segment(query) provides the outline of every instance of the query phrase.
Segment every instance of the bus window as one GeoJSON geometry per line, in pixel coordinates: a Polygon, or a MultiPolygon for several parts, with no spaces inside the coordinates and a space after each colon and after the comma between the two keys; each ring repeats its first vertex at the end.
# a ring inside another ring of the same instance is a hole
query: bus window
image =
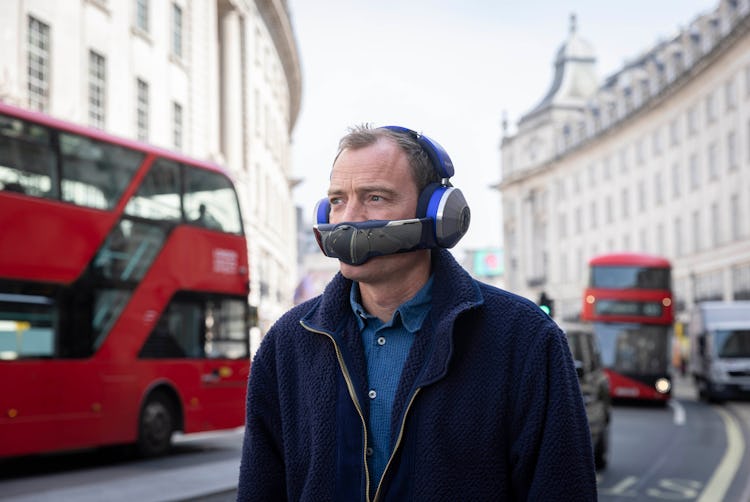
{"type": "Polygon", "coordinates": [[[93,347],[89,348],[89,353],[92,353],[101,346],[130,299],[131,295],[131,291],[127,290],[113,289],[103,289],[95,291],[94,295],[93,314],[91,322],[93,341],[93,347]]]}
{"type": "Polygon", "coordinates": [[[159,158],[153,165],[143,180],[136,193],[130,200],[125,209],[126,214],[143,218],[166,221],[179,221],[181,217],[179,164],[159,158]]]}
{"type": "Polygon", "coordinates": [[[143,153],[112,144],[103,143],[89,138],[62,132],[59,136],[60,148],[62,156],[62,199],[75,204],[100,209],[113,209],[145,157],[143,153]]]}
{"type": "Polygon", "coordinates": [[[217,358],[239,359],[248,355],[247,347],[248,335],[247,315],[248,309],[246,300],[230,299],[223,299],[219,301],[209,302],[207,310],[206,325],[206,352],[208,357],[217,358]]]}
{"type": "Polygon", "coordinates": [[[15,359],[33,357],[50,357],[54,355],[54,333],[55,303],[52,298],[36,295],[0,293],[0,359],[15,359]]]}
{"type": "Polygon", "coordinates": [[[187,220],[204,227],[240,235],[242,231],[238,201],[230,180],[218,173],[186,167],[186,185],[184,207],[187,220]]]}
{"type": "Polygon", "coordinates": [[[180,293],[173,298],[139,352],[139,358],[184,358],[240,359],[248,356],[248,306],[244,298],[225,298],[212,294],[190,293],[180,293]]]}
{"type": "Polygon", "coordinates": [[[0,190],[12,191],[40,197],[57,198],[58,194],[58,183],[56,173],[56,158],[55,151],[51,144],[51,134],[47,128],[16,119],[0,115],[0,190]]]}
{"type": "Polygon", "coordinates": [[[120,281],[138,281],[142,279],[161,249],[166,238],[165,229],[152,223],[122,219],[112,230],[94,259],[93,263],[96,273],[104,278],[120,281]]]}

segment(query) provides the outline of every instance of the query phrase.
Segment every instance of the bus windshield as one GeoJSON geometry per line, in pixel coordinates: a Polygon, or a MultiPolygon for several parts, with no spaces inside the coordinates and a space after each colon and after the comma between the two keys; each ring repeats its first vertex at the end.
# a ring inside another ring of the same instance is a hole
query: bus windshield
{"type": "Polygon", "coordinates": [[[623,323],[595,323],[595,330],[599,344],[603,361],[605,366],[619,373],[628,374],[653,374],[665,372],[669,365],[668,357],[669,331],[667,326],[623,323]]]}

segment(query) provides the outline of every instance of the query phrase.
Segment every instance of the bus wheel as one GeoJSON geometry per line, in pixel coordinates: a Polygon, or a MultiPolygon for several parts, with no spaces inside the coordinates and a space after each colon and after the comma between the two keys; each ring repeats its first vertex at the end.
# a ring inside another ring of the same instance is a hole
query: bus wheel
{"type": "Polygon", "coordinates": [[[175,423],[175,419],[169,399],[162,393],[155,393],[148,398],[141,411],[139,422],[139,430],[137,444],[138,453],[143,456],[150,457],[162,455],[169,451],[171,444],[171,439],[175,423]]]}

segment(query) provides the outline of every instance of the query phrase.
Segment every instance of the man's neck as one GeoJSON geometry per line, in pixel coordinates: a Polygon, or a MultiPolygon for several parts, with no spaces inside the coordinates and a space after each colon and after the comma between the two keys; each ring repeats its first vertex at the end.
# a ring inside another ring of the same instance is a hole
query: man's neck
{"type": "Polygon", "coordinates": [[[368,313],[378,318],[385,323],[391,320],[395,311],[403,304],[415,296],[428,281],[430,272],[429,261],[426,266],[410,270],[405,276],[396,281],[371,284],[359,283],[360,292],[362,305],[368,313]]]}

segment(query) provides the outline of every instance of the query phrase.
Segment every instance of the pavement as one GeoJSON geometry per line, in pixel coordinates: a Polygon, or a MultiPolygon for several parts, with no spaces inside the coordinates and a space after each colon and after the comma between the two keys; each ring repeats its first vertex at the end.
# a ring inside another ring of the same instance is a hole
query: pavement
{"type": "Polygon", "coordinates": [[[683,375],[676,371],[673,376],[673,382],[672,397],[679,399],[698,400],[698,395],[692,379],[689,375],[683,375]]]}
{"type": "MultiPolygon", "coordinates": [[[[240,448],[224,448],[229,444],[234,445],[241,440],[244,428],[237,429],[184,435],[177,432],[173,438],[175,454],[136,462],[122,461],[117,449],[108,450],[99,456],[85,452],[72,454],[70,470],[60,465],[60,457],[41,457],[26,468],[16,463],[19,475],[0,478],[0,501],[7,502],[191,502],[235,502],[240,462],[240,448]],[[197,465],[192,458],[206,446],[207,456],[197,465]],[[217,454],[223,448],[225,453],[217,454]]],[[[31,462],[35,457],[24,457],[24,461],[31,462]]]]}
{"type": "Polygon", "coordinates": [[[116,468],[132,470],[126,476],[121,473],[114,479],[103,472],[99,480],[91,480],[91,470],[86,474],[87,479],[76,480],[76,474],[64,473],[38,477],[48,479],[38,479],[32,493],[26,487],[23,494],[14,489],[14,481],[2,481],[2,493],[0,499],[6,502],[146,502],[226,502],[235,500],[238,475],[238,460],[233,459],[188,466],[144,470],[142,466],[125,466],[116,468]]]}

